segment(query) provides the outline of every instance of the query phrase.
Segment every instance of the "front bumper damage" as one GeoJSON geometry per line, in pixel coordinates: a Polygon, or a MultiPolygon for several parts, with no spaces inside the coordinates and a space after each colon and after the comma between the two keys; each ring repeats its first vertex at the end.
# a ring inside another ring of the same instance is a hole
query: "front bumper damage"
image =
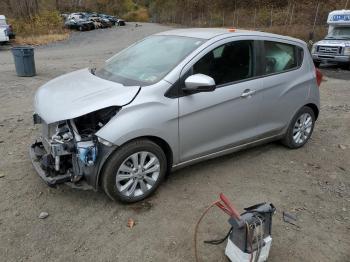
{"type": "Polygon", "coordinates": [[[87,138],[77,140],[75,135],[70,136],[70,125],[62,125],[58,129],[56,124],[54,136],[48,131],[51,127],[42,122],[43,128],[43,135],[30,146],[29,153],[33,166],[39,176],[48,186],[53,187],[64,183],[71,187],[86,190],[90,189],[97,190],[100,172],[104,163],[109,156],[117,147],[113,145],[107,146],[99,142],[97,137],[92,135],[87,138]]]}
{"type": "Polygon", "coordinates": [[[67,182],[71,182],[71,174],[69,173],[53,176],[49,176],[49,173],[45,171],[43,167],[42,166],[41,161],[46,152],[42,142],[41,141],[37,141],[31,145],[30,148],[29,152],[33,167],[37,173],[50,187],[54,187],[55,185],[60,184],[67,182]]]}

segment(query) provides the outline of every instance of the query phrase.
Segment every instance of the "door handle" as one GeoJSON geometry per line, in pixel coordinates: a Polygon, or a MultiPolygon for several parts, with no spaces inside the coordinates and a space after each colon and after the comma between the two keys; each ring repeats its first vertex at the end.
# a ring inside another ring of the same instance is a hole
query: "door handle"
{"type": "Polygon", "coordinates": [[[245,91],[241,94],[241,98],[246,98],[250,97],[257,92],[255,91],[257,90],[253,90],[248,89],[244,90],[245,91]]]}

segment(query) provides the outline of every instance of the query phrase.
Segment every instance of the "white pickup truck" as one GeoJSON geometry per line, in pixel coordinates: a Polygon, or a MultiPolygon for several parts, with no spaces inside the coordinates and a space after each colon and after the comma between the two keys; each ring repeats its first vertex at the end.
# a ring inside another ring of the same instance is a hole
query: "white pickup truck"
{"type": "Polygon", "coordinates": [[[0,44],[4,44],[8,42],[9,40],[9,36],[7,34],[7,30],[3,28],[0,28],[0,44]]]}
{"type": "Polygon", "coordinates": [[[6,16],[0,15],[0,44],[3,44],[8,42],[9,40],[9,36],[6,22],[5,17],[6,16]]]}
{"type": "Polygon", "coordinates": [[[350,68],[350,10],[337,10],[329,13],[327,22],[329,26],[328,35],[322,40],[314,44],[311,51],[314,63],[317,67],[322,62],[332,62],[340,64],[350,68]]]}

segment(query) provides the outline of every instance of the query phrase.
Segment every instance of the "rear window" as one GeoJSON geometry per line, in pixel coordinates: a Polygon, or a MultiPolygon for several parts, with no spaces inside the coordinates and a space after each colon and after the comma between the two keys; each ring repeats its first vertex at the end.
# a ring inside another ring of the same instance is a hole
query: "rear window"
{"type": "Polygon", "coordinates": [[[264,68],[263,70],[264,74],[271,74],[278,73],[294,69],[300,66],[302,62],[303,56],[303,52],[302,48],[292,45],[278,42],[268,41],[264,41],[264,45],[265,53],[263,58],[264,60],[264,68]]]}

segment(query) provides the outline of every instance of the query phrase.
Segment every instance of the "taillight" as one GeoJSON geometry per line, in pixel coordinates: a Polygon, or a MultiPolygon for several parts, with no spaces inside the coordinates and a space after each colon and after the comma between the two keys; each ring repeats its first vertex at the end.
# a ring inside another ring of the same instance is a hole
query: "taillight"
{"type": "Polygon", "coordinates": [[[323,75],[321,71],[317,68],[315,68],[316,72],[316,78],[317,86],[320,87],[323,77],[323,75]]]}

